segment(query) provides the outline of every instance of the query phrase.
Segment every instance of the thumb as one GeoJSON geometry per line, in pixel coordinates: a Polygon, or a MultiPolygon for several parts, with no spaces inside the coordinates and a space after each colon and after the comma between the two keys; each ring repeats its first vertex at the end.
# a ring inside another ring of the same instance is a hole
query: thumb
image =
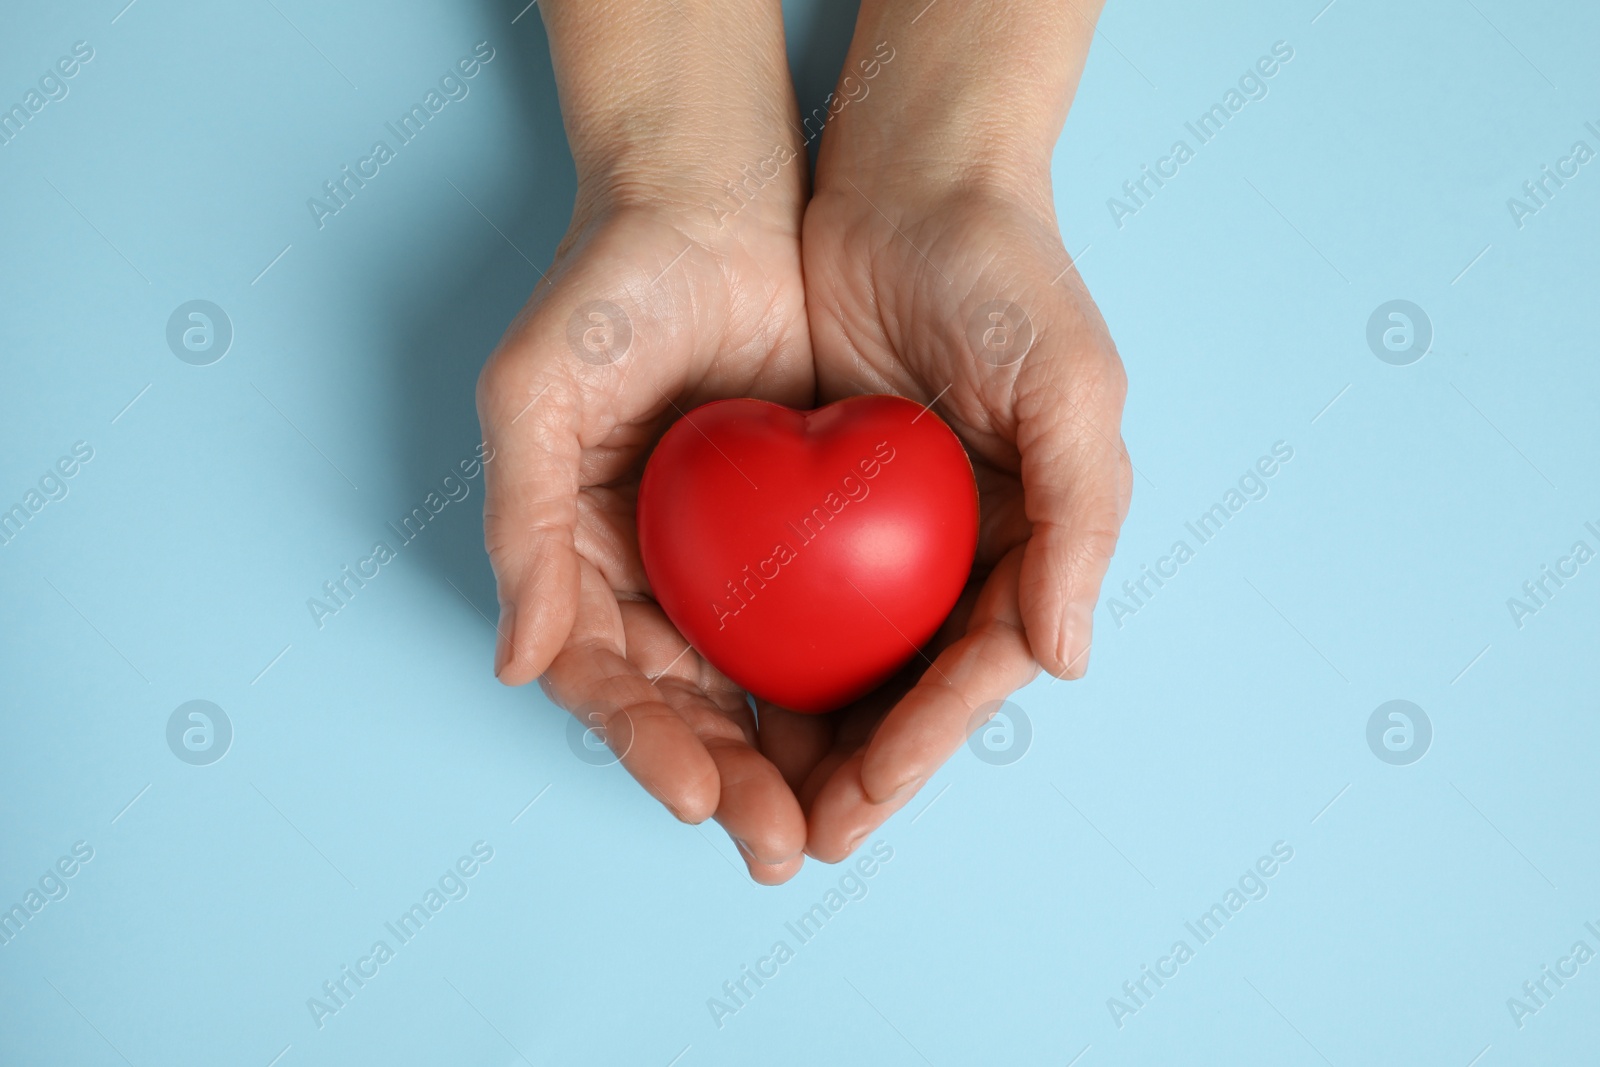
{"type": "Polygon", "coordinates": [[[571,386],[552,361],[517,346],[496,352],[479,378],[477,402],[485,439],[485,544],[495,575],[501,610],[494,667],[496,675],[507,685],[523,685],[542,674],[560,650],[573,626],[578,604],[580,573],[575,541],[581,447],[571,386]]]}
{"type": "Polygon", "coordinates": [[[1077,678],[1085,673],[1092,639],[1093,611],[1130,501],[1132,466],[1119,432],[1126,385],[1125,373],[1109,339],[1093,337],[1071,343],[1074,350],[1050,352],[1043,336],[1037,358],[1019,383],[1017,437],[1026,514],[1033,527],[1024,555],[1019,586],[1019,606],[1031,648],[1038,663],[1056,677],[1077,678]]]}

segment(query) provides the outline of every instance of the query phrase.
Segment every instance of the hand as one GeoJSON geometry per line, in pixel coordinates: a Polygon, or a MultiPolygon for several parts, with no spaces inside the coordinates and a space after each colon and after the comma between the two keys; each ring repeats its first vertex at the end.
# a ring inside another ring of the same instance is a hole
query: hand
{"type": "MultiPolygon", "coordinates": [[[[930,403],[967,445],[981,492],[980,545],[968,591],[935,641],[893,686],[831,717],[802,716],[762,707],[762,745],[780,764],[809,812],[808,853],[836,863],[915,792],[972,732],[974,712],[1031,681],[1040,665],[1059,678],[1081,677],[1089,657],[1093,608],[1129,502],[1132,469],[1119,432],[1126,377],[1106,327],[1062,244],[1049,190],[1050,151],[1087,46],[1088,24],[1056,7],[1055,21],[1027,22],[1018,48],[1067,53],[1041,65],[1071,77],[1057,101],[996,111],[985,102],[1041,98],[1037,84],[1017,95],[981,62],[964,78],[967,32],[949,30],[949,63],[918,50],[919,64],[886,65],[869,98],[845,108],[827,134],[803,233],[804,266],[820,403],[857,393],[893,392],[930,403]]],[[[862,53],[907,26],[899,0],[865,6],[853,53],[862,53]]],[[[970,33],[994,32],[981,11],[960,15],[978,19],[970,33]]],[[[1015,67],[1038,71],[1018,54],[1015,67]]]]}
{"type": "Polygon", "coordinates": [[[484,369],[477,396],[481,422],[494,459],[487,470],[486,541],[502,604],[495,672],[508,685],[539,679],[547,695],[605,738],[640,784],[685,822],[716,818],[735,840],[757,882],[782,882],[800,869],[804,815],[780,772],[757,751],[755,723],[743,693],[692,651],[650,597],[637,545],[634,506],[643,464],[656,439],[679,414],[714,398],[754,396],[805,408],[815,392],[797,239],[806,181],[783,64],[781,24],[759,28],[769,36],[728,51],[759,68],[747,72],[751,83],[784,87],[763,93],[729,84],[731,61],[700,56],[711,40],[738,45],[758,21],[691,0],[673,7],[626,2],[548,0],[540,6],[549,31],[580,183],[574,219],[549,272],[484,369]],[[698,96],[696,107],[652,109],[651,96],[698,96]],[[640,74],[611,77],[630,62],[648,67],[640,74]],[[749,185],[744,162],[766,181],[749,185]],[[746,181],[737,200],[725,186],[746,181]]]}

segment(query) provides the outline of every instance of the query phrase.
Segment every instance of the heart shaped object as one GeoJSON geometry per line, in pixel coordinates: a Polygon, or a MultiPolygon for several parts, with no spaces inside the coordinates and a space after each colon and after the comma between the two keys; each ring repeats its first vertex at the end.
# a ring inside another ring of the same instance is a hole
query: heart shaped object
{"type": "Polygon", "coordinates": [[[818,713],[836,709],[884,683],[930,639],[954,606],[968,578],[977,542],[978,498],[971,463],[955,434],[934,413],[901,396],[855,396],[806,413],[752,398],[716,401],[695,409],[668,429],[647,463],[638,494],[637,519],[642,559],[655,599],[691,645],[731,680],[755,695],[791,710],[818,713]]]}

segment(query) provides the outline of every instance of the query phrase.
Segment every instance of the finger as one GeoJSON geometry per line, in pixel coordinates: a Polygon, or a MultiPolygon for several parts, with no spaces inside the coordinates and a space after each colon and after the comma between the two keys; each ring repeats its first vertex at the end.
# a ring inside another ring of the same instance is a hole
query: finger
{"type": "Polygon", "coordinates": [[[485,369],[478,386],[478,408],[485,435],[485,543],[495,575],[501,609],[494,673],[507,685],[524,685],[546,669],[566,641],[577,611],[580,579],[574,536],[577,519],[578,472],[582,454],[577,425],[577,407],[549,358],[522,346],[497,352],[485,369]]]}
{"type": "Polygon", "coordinates": [[[815,765],[798,793],[802,808],[810,820],[816,800],[829,788],[840,768],[853,759],[865,746],[893,700],[886,700],[886,693],[898,686],[903,671],[887,684],[853,704],[829,716],[833,721],[833,745],[815,765]]]}
{"type": "Polygon", "coordinates": [[[793,876],[806,836],[805,820],[795,795],[776,766],[757,750],[755,721],[742,691],[704,661],[682,639],[657,605],[644,602],[623,602],[620,607],[628,659],[643,671],[666,701],[704,745],[716,768],[719,784],[718,804],[713,817],[729,833],[749,866],[753,878],[771,885],[793,876]]]}
{"type": "MultiPolygon", "coordinates": [[[[578,493],[575,544],[579,556],[599,568],[607,584],[621,597],[646,597],[650,591],[638,545],[636,506],[638,484],[636,479],[623,485],[587,486],[578,493]]],[[[636,657],[630,657],[643,667],[643,663],[636,657]]],[[[671,634],[676,638],[676,631],[669,627],[671,634]]]]}
{"type": "Polygon", "coordinates": [[[858,751],[841,760],[813,802],[809,815],[810,829],[805,854],[826,863],[838,863],[848,857],[869,834],[908,802],[912,794],[908,792],[882,804],[873,804],[865,795],[860,772],[865,753],[858,751]]]}
{"type": "Polygon", "coordinates": [[[810,841],[813,832],[811,828],[816,801],[844,764],[857,755],[858,750],[836,745],[825,754],[813,768],[797,794],[808,821],[808,837],[807,852],[811,854],[810,841]]]}
{"type": "Polygon", "coordinates": [[[573,628],[565,644],[541,679],[541,684],[554,701],[573,712],[587,726],[601,732],[630,774],[680,820],[700,823],[718,811],[720,787],[717,766],[702,740],[657,687],[625,655],[624,626],[617,600],[596,569],[585,563],[580,568],[581,586],[573,628]]]}
{"type": "Polygon", "coordinates": [[[975,712],[986,704],[1001,700],[1034,679],[1038,670],[1022,628],[1016,599],[1023,552],[1016,549],[994,571],[975,602],[965,634],[942,651],[915,687],[886,715],[867,747],[861,773],[864,792],[870,802],[881,804],[900,794],[913,793],[966,742],[975,712]]]}
{"type": "Polygon", "coordinates": [[[771,886],[779,885],[792,879],[802,867],[804,862],[804,855],[799,853],[783,863],[770,865],[753,860],[749,854],[741,849],[741,853],[753,879],[759,884],[771,886]]]}
{"type": "Polygon", "coordinates": [[[826,862],[838,862],[853,851],[863,838],[913,797],[925,781],[961,747],[968,735],[976,708],[1003,698],[1032,679],[1038,673],[1015,606],[1022,551],[1008,555],[995,570],[975,604],[966,634],[946,648],[931,664],[918,684],[886,715],[863,750],[839,764],[811,804],[807,853],[826,862]]]}
{"type": "Polygon", "coordinates": [[[761,751],[777,768],[792,791],[798,793],[816,766],[827,754],[833,744],[833,725],[830,716],[798,713],[758,699],[757,704],[758,730],[758,744],[761,751]]]}
{"type": "Polygon", "coordinates": [[[1034,658],[1056,677],[1080,678],[1086,669],[1092,637],[1093,611],[1127,511],[1131,488],[1131,464],[1120,436],[1120,420],[1126,385],[1121,365],[1108,340],[1086,342],[1059,360],[1039,360],[1019,386],[1017,431],[1025,509],[1032,528],[1023,559],[1019,591],[1021,613],[1034,658]]]}
{"type": "Polygon", "coordinates": [[[720,779],[720,798],[715,817],[738,846],[753,874],[760,881],[760,867],[783,867],[798,859],[806,842],[806,821],[794,794],[772,763],[742,740],[715,739],[706,743],[720,779]]]}
{"type": "Polygon", "coordinates": [[[1013,473],[997,471],[986,464],[977,461],[974,467],[980,502],[979,539],[973,567],[986,569],[991,568],[1013,548],[1026,542],[1032,531],[1026,515],[1024,496],[1019,478],[1013,473]]]}

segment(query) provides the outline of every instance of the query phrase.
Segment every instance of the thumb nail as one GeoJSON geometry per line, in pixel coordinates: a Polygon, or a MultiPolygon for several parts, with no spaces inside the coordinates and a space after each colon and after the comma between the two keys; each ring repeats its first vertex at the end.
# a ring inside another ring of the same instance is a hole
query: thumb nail
{"type": "Polygon", "coordinates": [[[1068,605],[1064,618],[1058,650],[1058,656],[1063,666],[1063,676],[1070,678],[1081,678],[1086,671],[1092,640],[1093,621],[1092,617],[1093,603],[1078,601],[1068,605]]]}
{"type": "Polygon", "coordinates": [[[881,803],[887,804],[906,800],[911,795],[918,791],[926,781],[926,775],[914,774],[897,785],[881,803]]]}
{"type": "Polygon", "coordinates": [[[504,603],[501,608],[500,618],[497,627],[498,634],[494,666],[494,673],[498,677],[512,658],[513,642],[516,608],[514,603],[504,603]]]}

